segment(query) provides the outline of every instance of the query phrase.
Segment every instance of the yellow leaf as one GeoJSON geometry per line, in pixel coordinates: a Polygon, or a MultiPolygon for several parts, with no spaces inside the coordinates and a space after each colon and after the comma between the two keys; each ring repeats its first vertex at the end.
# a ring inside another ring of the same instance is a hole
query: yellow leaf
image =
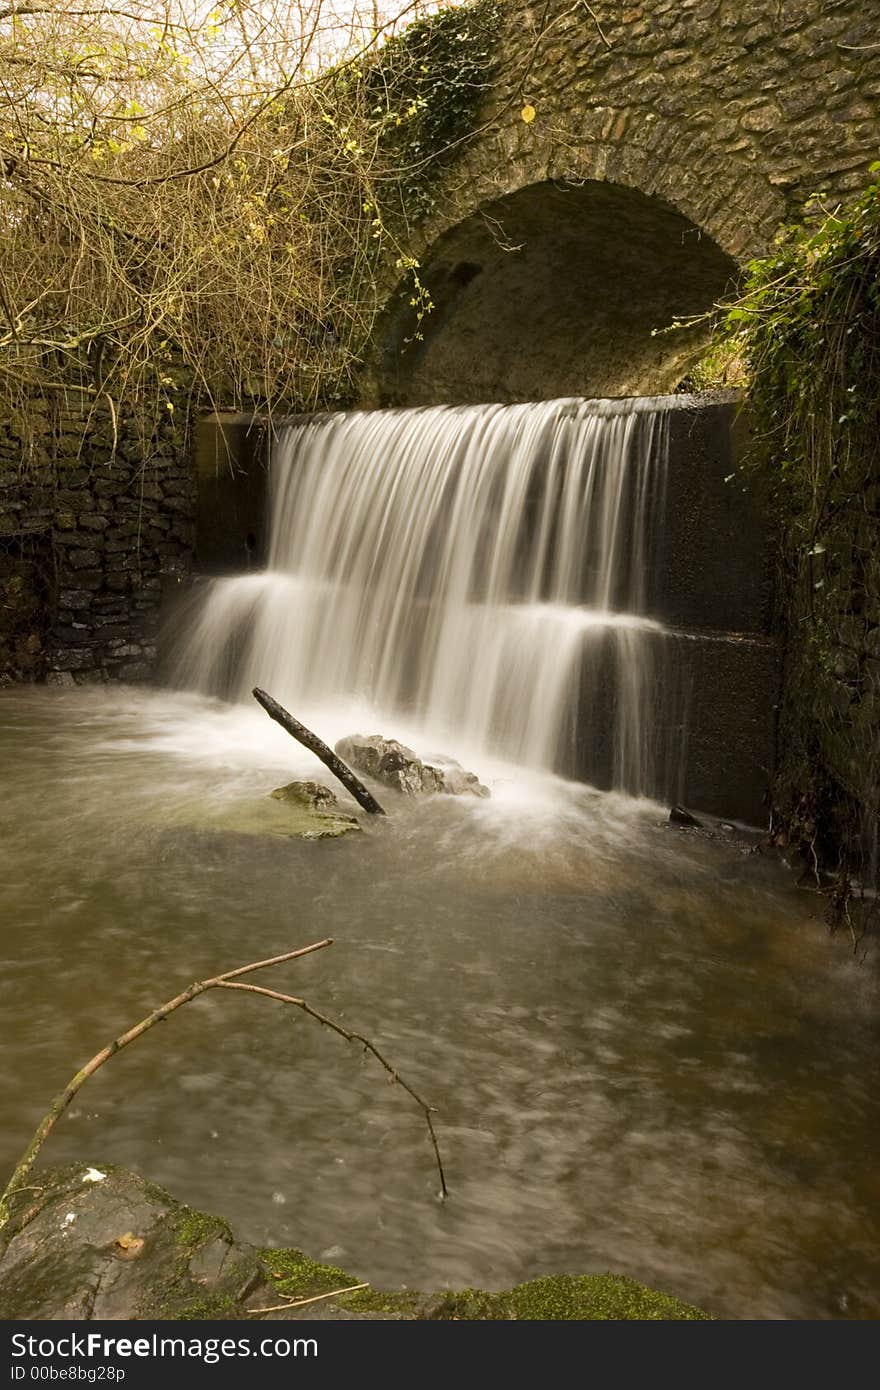
{"type": "Polygon", "coordinates": [[[522,109],[521,114],[522,119],[526,124],[530,124],[534,121],[536,114],[536,110],[531,104],[527,103],[522,109]]]}
{"type": "Polygon", "coordinates": [[[129,1259],[136,1258],[143,1250],[145,1242],[143,1238],[136,1236],[131,1232],[127,1232],[116,1238],[114,1244],[117,1252],[120,1257],[129,1259]]]}

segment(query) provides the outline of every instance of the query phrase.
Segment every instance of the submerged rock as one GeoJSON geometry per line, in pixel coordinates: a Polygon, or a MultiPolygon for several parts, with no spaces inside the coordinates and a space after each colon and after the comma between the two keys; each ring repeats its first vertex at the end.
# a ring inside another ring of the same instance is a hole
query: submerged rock
{"type": "Polygon", "coordinates": [[[695,817],[685,808],[675,804],[670,810],[669,819],[669,824],[687,828],[702,828],[702,822],[695,817]]]}
{"type": "Polygon", "coordinates": [[[274,799],[295,805],[308,810],[324,811],[327,807],[338,807],[338,800],[333,791],[321,784],[309,781],[295,781],[273,790],[270,794],[274,799]]]}
{"type": "Polygon", "coordinates": [[[337,810],[338,800],[330,789],[318,783],[305,781],[289,783],[272,791],[269,796],[285,806],[284,828],[275,833],[283,833],[305,839],[334,838],[362,829],[356,817],[337,810]]]}
{"type": "Polygon", "coordinates": [[[359,832],[362,828],[356,817],[338,812],[331,814],[325,814],[300,808],[293,811],[292,817],[283,829],[275,832],[306,840],[315,840],[340,837],[353,832],[359,832]]]}
{"type": "Polygon", "coordinates": [[[259,1249],[236,1240],[225,1221],[190,1208],[136,1174],[110,1165],[92,1169],[81,1164],[36,1174],[3,1236],[8,1237],[0,1263],[0,1320],[185,1320],[250,1319],[271,1307],[270,1320],[458,1320],[579,1319],[694,1320],[709,1317],[699,1309],[616,1274],[544,1277],[499,1294],[470,1289],[432,1294],[381,1291],[369,1288],[297,1307],[277,1309],[288,1300],[312,1299],[362,1282],[341,1269],[313,1261],[297,1249],[259,1249]]]}
{"type": "Polygon", "coordinates": [[[291,792],[285,787],[258,797],[196,797],[175,802],[162,810],[162,828],[225,835],[263,837],[278,837],[311,840],[337,838],[363,829],[357,817],[338,809],[332,793],[316,784],[290,784],[294,787],[316,787],[315,794],[291,792]]]}
{"type": "Polygon", "coordinates": [[[473,773],[467,771],[452,759],[437,757],[423,760],[411,749],[395,740],[377,736],[352,735],[341,739],[335,746],[335,753],[354,769],[409,795],[441,793],[453,795],[470,794],[488,798],[490,792],[473,773]]]}

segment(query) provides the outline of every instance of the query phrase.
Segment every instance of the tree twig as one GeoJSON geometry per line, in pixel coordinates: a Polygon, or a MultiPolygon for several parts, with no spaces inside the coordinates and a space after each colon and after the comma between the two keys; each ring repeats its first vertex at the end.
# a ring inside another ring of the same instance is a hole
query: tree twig
{"type": "Polygon", "coordinates": [[[337,1021],[317,1011],[304,999],[288,995],[260,986],[224,980],[219,981],[220,987],[258,994],[297,1007],[314,1019],[348,1041],[359,1043],[376,1058],[395,1083],[399,1084],[416,1102],[423,1111],[432,1143],[440,1179],[442,1196],[447,1197],[448,1193],[443,1166],[432,1118],[435,1109],[421,1097],[401,1076],[397,1070],[382,1054],[370,1040],[358,1033],[347,1029],[337,1021]]]}
{"type": "Polygon", "coordinates": [[[598,33],[606,48],[611,49],[613,46],[611,42],[607,37],[595,12],[586,0],[582,0],[585,9],[593,20],[598,33]]]}
{"type": "Polygon", "coordinates": [[[248,1315],[253,1316],[303,1307],[330,1298],[359,1291],[369,1287],[368,1283],[364,1282],[352,1286],[316,1295],[306,1298],[284,1302],[284,1303],[263,1308],[247,1309],[248,1315]]]}
{"type": "Polygon", "coordinates": [[[287,712],[277,701],[260,688],[253,688],[253,696],[270,717],[323,762],[326,767],[339,779],[364,810],[371,814],[385,815],[385,811],[348,765],[324,742],[287,712]]]}
{"type": "Polygon", "coordinates": [[[136,1025],[116,1038],[88,1061],[55,1098],[14,1170],[0,1198],[0,1243],[11,1216],[9,1204],[14,1195],[26,1188],[28,1178],[41,1148],[64,1112],[86,1081],[113,1056],[181,1007],[207,991],[216,988],[248,990],[297,1005],[316,1020],[350,1041],[358,1041],[376,1057],[390,1074],[416,1102],[425,1114],[440,1174],[443,1193],[447,1190],[429,1106],[399,1075],[373,1045],[359,1034],[350,1033],[339,1024],[321,1014],[302,1000],[240,983],[240,976],[297,959],[333,944],[330,937],[301,948],[242,966],[207,979],[195,982],[175,997],[155,1009],[136,1025]]]}

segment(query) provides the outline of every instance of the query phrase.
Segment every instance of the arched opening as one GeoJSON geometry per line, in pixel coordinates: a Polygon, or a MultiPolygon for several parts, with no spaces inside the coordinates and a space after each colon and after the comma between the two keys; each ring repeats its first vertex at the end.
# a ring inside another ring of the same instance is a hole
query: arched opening
{"type": "Polygon", "coordinates": [[[661,333],[678,319],[704,312],[723,294],[737,275],[737,263],[700,229],[666,203],[633,189],[596,180],[578,184],[537,182],[486,205],[439,238],[425,255],[420,273],[435,308],[416,326],[409,285],[397,291],[380,331],[371,397],[379,405],[528,401],[565,396],[609,397],[670,392],[679,383],[704,332],[700,327],[661,333]]]}

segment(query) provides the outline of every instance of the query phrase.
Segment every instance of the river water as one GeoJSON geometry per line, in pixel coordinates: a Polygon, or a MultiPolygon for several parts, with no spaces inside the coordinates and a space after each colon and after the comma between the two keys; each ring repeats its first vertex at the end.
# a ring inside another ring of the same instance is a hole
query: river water
{"type": "MultiPolygon", "coordinates": [[[[484,761],[469,764],[493,790],[492,799],[387,800],[391,814],[345,840],[307,843],[279,836],[270,789],[294,777],[327,775],[260,711],[195,694],[118,689],[0,691],[3,804],[0,1163],[11,1166],[52,1097],[93,1051],[192,980],[332,935],[333,948],[267,974],[262,982],[297,993],[370,1036],[434,1104],[451,1193],[443,1204],[421,1114],[370,1060],[298,1013],[262,999],[212,993],[177,1013],[90,1080],[46,1146],[45,1161],[122,1162],[193,1204],[225,1214],[243,1239],[304,1248],[384,1287],[503,1286],[546,1272],[621,1271],[734,1318],[880,1316],[880,1184],[875,1159],[879,1120],[876,974],[828,936],[784,867],[720,837],[712,842],[667,828],[661,806],[484,761]]],[[[357,731],[418,738],[356,707],[295,710],[329,740],[357,731]]]]}

